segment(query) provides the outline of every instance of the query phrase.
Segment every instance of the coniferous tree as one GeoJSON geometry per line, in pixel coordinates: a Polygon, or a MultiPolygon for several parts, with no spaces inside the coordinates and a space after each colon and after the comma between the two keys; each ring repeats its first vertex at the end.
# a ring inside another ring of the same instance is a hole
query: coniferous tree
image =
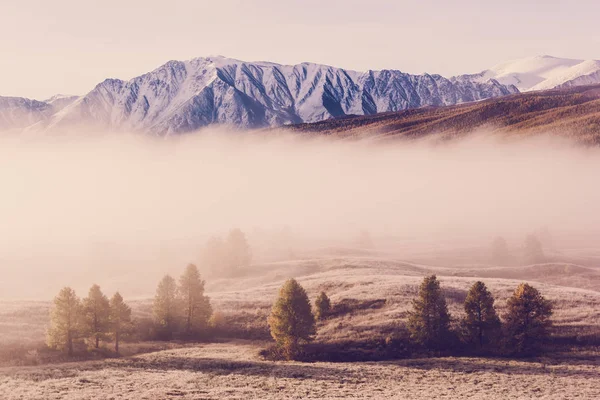
{"type": "Polygon", "coordinates": [[[494,307],[494,298],[483,282],[478,281],[471,286],[464,303],[464,307],[466,316],[463,321],[463,326],[465,330],[465,336],[468,342],[474,344],[479,347],[492,343],[497,339],[501,324],[498,316],[494,307]]]}
{"type": "Polygon", "coordinates": [[[109,300],[102,292],[98,285],[93,285],[89,291],[88,297],[83,300],[83,318],[85,335],[93,339],[95,349],[99,347],[99,341],[105,339],[107,335],[109,327],[109,300]]]}
{"type": "Polygon", "coordinates": [[[329,314],[331,310],[331,303],[329,298],[325,292],[321,292],[315,301],[315,316],[317,320],[322,320],[326,318],[329,314]]]}
{"type": "Polygon", "coordinates": [[[67,351],[70,357],[73,353],[73,342],[80,337],[81,329],[81,302],[73,289],[65,286],[54,299],[54,305],[51,311],[51,316],[50,325],[47,335],[47,343],[49,347],[67,351]]]}
{"type": "Polygon", "coordinates": [[[509,350],[519,354],[531,354],[538,350],[543,342],[549,335],[549,329],[551,325],[552,306],[551,302],[545,299],[538,290],[526,283],[523,283],[517,287],[511,298],[507,300],[507,310],[503,317],[505,321],[506,339],[509,350]]]}
{"type": "Polygon", "coordinates": [[[416,343],[431,349],[439,349],[443,347],[445,343],[449,338],[449,330],[450,317],[445,299],[441,290],[440,284],[435,275],[425,277],[420,286],[418,296],[413,302],[413,310],[409,315],[409,322],[408,326],[411,337],[416,343]]]}
{"type": "Polygon", "coordinates": [[[133,327],[131,316],[131,309],[124,301],[122,296],[117,291],[110,300],[110,312],[109,316],[110,332],[115,344],[115,350],[116,354],[119,354],[119,346],[122,339],[132,331],[133,327]]]}
{"type": "Polygon", "coordinates": [[[180,279],[178,291],[183,309],[184,324],[185,333],[189,335],[193,333],[197,333],[207,328],[208,321],[212,313],[209,297],[204,295],[204,289],[205,283],[201,278],[198,268],[193,264],[189,264],[180,279]]]}
{"type": "Polygon", "coordinates": [[[299,285],[295,279],[289,279],[282,287],[279,292],[279,296],[274,305],[268,320],[272,336],[276,342],[277,346],[281,349],[285,357],[289,360],[293,359],[298,353],[301,345],[311,340],[316,332],[315,327],[315,322],[308,297],[303,287],[299,285]]]}
{"type": "Polygon", "coordinates": [[[179,311],[177,297],[177,285],[175,280],[169,275],[165,275],[159,283],[156,292],[153,305],[153,312],[156,323],[159,329],[161,337],[170,339],[175,332],[179,321],[179,311]]]}

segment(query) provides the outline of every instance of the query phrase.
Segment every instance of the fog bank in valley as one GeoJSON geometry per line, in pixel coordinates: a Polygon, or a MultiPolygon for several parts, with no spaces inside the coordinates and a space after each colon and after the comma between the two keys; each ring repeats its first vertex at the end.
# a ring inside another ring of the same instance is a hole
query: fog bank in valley
{"type": "MultiPolygon", "coordinates": [[[[277,135],[265,136],[220,131],[165,139],[125,135],[30,137],[7,137],[0,139],[0,268],[3,272],[0,282],[0,298],[49,298],[65,284],[83,290],[96,281],[109,293],[119,288],[125,296],[150,296],[157,278],[168,271],[178,275],[187,262],[196,262],[207,238],[238,226],[247,233],[251,244],[271,232],[275,238],[282,229],[290,229],[303,245],[322,246],[347,244],[363,229],[375,237],[417,238],[424,243],[456,239],[485,247],[496,234],[516,239],[544,226],[558,235],[595,235],[600,225],[598,176],[600,172],[600,151],[546,138],[505,141],[483,135],[446,143],[345,141],[277,135]]],[[[263,241],[255,253],[255,260],[267,259],[270,246],[263,241]]]]}

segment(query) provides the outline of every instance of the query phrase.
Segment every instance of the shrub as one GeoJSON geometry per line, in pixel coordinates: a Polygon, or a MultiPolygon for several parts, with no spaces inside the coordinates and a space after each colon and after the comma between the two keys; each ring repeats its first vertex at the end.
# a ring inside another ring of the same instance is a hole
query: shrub
{"type": "Polygon", "coordinates": [[[322,320],[328,317],[331,310],[331,303],[329,298],[325,292],[321,292],[315,301],[315,316],[317,320],[322,320]]]}

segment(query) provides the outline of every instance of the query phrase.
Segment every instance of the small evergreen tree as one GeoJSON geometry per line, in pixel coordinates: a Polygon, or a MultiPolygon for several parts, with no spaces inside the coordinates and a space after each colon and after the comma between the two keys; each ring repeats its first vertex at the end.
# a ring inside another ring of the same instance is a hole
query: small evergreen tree
{"type": "Polygon", "coordinates": [[[160,335],[164,338],[170,339],[177,329],[179,312],[177,298],[177,285],[174,279],[169,275],[165,275],[159,283],[155,296],[153,306],[153,312],[155,321],[160,331],[160,335]]]}
{"type": "Polygon", "coordinates": [[[295,279],[289,279],[282,287],[279,292],[279,296],[274,305],[268,320],[272,336],[276,342],[277,346],[281,349],[285,357],[289,360],[293,359],[298,353],[302,344],[311,340],[316,332],[314,317],[311,310],[311,306],[305,290],[295,279]]]}
{"type": "Polygon", "coordinates": [[[517,287],[511,298],[507,300],[507,310],[504,315],[507,345],[509,350],[518,354],[531,354],[538,350],[542,342],[548,338],[551,324],[552,307],[551,302],[545,299],[538,290],[526,283],[523,283],[517,287]]]}
{"type": "Polygon", "coordinates": [[[99,348],[99,341],[106,339],[109,327],[109,300],[102,292],[98,285],[93,285],[89,291],[88,297],[83,300],[83,315],[84,329],[86,336],[92,338],[95,348],[99,348]]]}
{"type": "Polygon", "coordinates": [[[54,299],[54,305],[51,311],[50,325],[47,335],[47,343],[49,347],[61,350],[67,350],[69,356],[73,356],[73,341],[79,338],[81,330],[81,302],[73,289],[65,286],[54,299]]]}
{"type": "Polygon", "coordinates": [[[494,307],[494,298],[483,282],[478,281],[471,286],[464,303],[464,307],[466,316],[463,321],[463,326],[465,330],[465,336],[468,342],[480,347],[494,342],[497,337],[501,326],[499,318],[494,307]]]}
{"type": "Polygon", "coordinates": [[[331,310],[331,303],[329,298],[325,292],[321,292],[315,301],[315,316],[317,320],[322,320],[326,318],[329,314],[331,310]]]}
{"type": "Polygon", "coordinates": [[[131,316],[131,309],[124,301],[122,296],[117,291],[110,300],[110,315],[109,313],[110,332],[115,344],[115,351],[118,356],[119,353],[119,346],[122,339],[132,331],[133,327],[131,316]]]}
{"type": "Polygon", "coordinates": [[[180,279],[179,288],[179,292],[181,303],[183,307],[185,324],[185,333],[189,335],[195,333],[199,333],[202,329],[206,329],[212,312],[209,298],[204,295],[204,289],[205,283],[201,278],[197,267],[193,264],[189,264],[180,279]]]}
{"type": "Polygon", "coordinates": [[[409,321],[408,326],[412,340],[419,344],[431,349],[441,349],[449,338],[449,330],[450,317],[445,299],[440,288],[440,284],[435,275],[425,277],[420,286],[418,296],[413,302],[413,310],[409,315],[409,321]]]}

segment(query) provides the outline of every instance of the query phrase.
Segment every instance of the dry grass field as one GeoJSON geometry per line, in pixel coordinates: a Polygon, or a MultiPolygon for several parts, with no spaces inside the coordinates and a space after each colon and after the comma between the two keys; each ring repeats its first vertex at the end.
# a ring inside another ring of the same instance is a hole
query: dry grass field
{"type": "Polygon", "coordinates": [[[330,363],[267,362],[256,358],[259,345],[252,343],[233,342],[227,343],[200,345],[193,348],[179,349],[99,362],[66,363],[58,365],[21,368],[5,368],[0,371],[0,391],[4,399],[211,399],[337,399],[341,398],[396,399],[467,398],[476,399],[595,399],[600,397],[600,361],[597,354],[581,355],[568,359],[543,358],[538,360],[521,360],[462,358],[436,358],[403,360],[390,362],[330,363]]]}
{"type": "MultiPolygon", "coordinates": [[[[408,262],[377,252],[324,249],[296,260],[254,265],[245,276],[234,279],[210,279],[207,286],[215,310],[222,313],[228,326],[228,336],[215,343],[146,345],[144,349],[130,350],[131,355],[123,358],[34,365],[4,365],[0,370],[0,399],[239,399],[328,398],[417,399],[445,398],[600,399],[600,272],[595,251],[563,253],[567,260],[523,267],[463,263],[461,257],[439,253],[445,262],[438,262],[429,254],[421,259],[415,255],[408,262]],[[417,358],[374,362],[305,363],[264,361],[259,354],[269,338],[266,316],[282,282],[289,277],[296,277],[313,299],[322,289],[329,293],[337,311],[331,319],[319,325],[318,342],[325,343],[369,341],[393,333],[405,320],[422,277],[435,272],[442,282],[453,317],[458,318],[467,289],[476,279],[482,279],[496,297],[497,307],[502,314],[505,301],[521,280],[529,281],[554,303],[555,337],[565,337],[565,347],[535,359],[476,358],[466,357],[417,358]],[[586,266],[573,264],[574,257],[587,260],[586,266]],[[568,347],[579,342],[582,346],[568,347]]],[[[8,344],[21,340],[32,345],[43,340],[50,302],[2,302],[0,314],[1,343],[8,344]]],[[[150,316],[151,300],[130,301],[137,319],[150,316]]],[[[128,345],[144,347],[144,343],[128,345]]]]}

